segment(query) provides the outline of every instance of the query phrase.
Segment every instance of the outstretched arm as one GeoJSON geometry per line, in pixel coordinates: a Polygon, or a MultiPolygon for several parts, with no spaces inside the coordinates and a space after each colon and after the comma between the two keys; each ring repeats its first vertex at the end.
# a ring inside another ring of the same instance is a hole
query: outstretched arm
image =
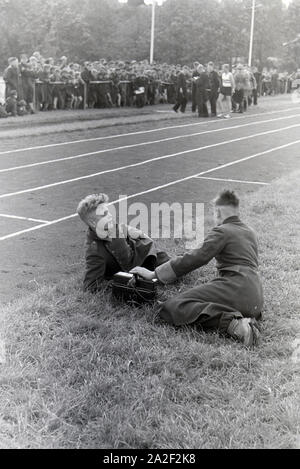
{"type": "Polygon", "coordinates": [[[160,282],[165,284],[172,283],[181,277],[192,271],[193,271],[206,264],[222,251],[226,243],[226,235],[223,229],[219,227],[215,227],[208,235],[204,241],[202,246],[187,253],[182,256],[177,257],[156,268],[155,272],[156,276],[160,282]]]}

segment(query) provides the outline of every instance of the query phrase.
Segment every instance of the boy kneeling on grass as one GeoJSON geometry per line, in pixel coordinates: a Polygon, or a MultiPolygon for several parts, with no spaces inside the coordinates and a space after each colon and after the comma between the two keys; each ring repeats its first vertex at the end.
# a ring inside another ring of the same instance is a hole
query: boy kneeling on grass
{"type": "Polygon", "coordinates": [[[238,340],[248,347],[257,344],[260,335],[256,319],[260,319],[263,305],[263,293],[261,281],[258,272],[258,250],[257,239],[254,231],[242,222],[239,217],[239,200],[234,192],[224,190],[215,200],[215,218],[217,226],[208,234],[202,246],[183,255],[172,259],[157,268],[152,272],[142,267],[133,268],[130,273],[135,273],[146,279],[157,278],[162,284],[168,284],[208,263],[211,259],[215,258],[217,262],[218,277],[209,282],[191,289],[161,304],[159,313],[162,318],[169,323],[177,326],[194,323],[201,325],[204,330],[217,330],[221,333],[226,333],[238,340]]]}
{"type": "Polygon", "coordinates": [[[93,292],[95,292],[100,289],[104,279],[111,279],[113,275],[120,271],[128,272],[133,268],[137,266],[142,266],[148,272],[152,272],[155,268],[168,261],[170,258],[166,253],[157,251],[153,240],[141,231],[129,226],[122,224],[119,225],[115,223],[109,209],[108,203],[109,199],[106,194],[94,194],[88,196],[79,203],[77,211],[80,217],[88,227],[86,246],[86,270],[84,280],[84,289],[93,292]]]}

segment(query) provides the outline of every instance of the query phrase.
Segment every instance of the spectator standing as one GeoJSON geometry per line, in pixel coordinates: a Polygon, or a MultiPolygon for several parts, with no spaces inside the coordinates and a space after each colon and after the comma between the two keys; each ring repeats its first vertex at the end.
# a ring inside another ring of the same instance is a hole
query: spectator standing
{"type": "Polygon", "coordinates": [[[64,109],[65,104],[64,97],[64,92],[62,91],[62,87],[60,83],[61,81],[61,75],[60,71],[58,67],[54,67],[52,70],[50,77],[51,86],[52,90],[52,106],[53,110],[55,110],[60,109],[60,110],[64,109]]]}
{"type": "Polygon", "coordinates": [[[146,85],[145,78],[142,73],[140,69],[139,69],[136,75],[136,77],[133,83],[133,91],[135,98],[135,103],[136,107],[140,108],[144,107],[145,103],[146,89],[146,85]]]}
{"type": "Polygon", "coordinates": [[[277,69],[276,70],[275,68],[271,74],[271,90],[272,95],[276,95],[278,94],[279,82],[279,75],[277,69]]]}
{"type": "Polygon", "coordinates": [[[83,70],[81,72],[81,77],[84,82],[85,82],[87,89],[88,102],[87,104],[89,108],[93,106],[92,105],[90,94],[91,87],[90,82],[91,80],[92,82],[93,78],[91,71],[91,66],[90,62],[86,61],[84,64],[83,70]]]}
{"type": "Polygon", "coordinates": [[[173,110],[177,113],[179,108],[182,113],[184,113],[186,109],[187,101],[187,85],[186,78],[184,73],[181,69],[177,74],[176,87],[176,102],[173,108],[173,110]]]}
{"type": "Polygon", "coordinates": [[[198,111],[198,116],[206,118],[209,117],[208,112],[207,105],[209,88],[210,88],[209,78],[204,66],[200,64],[197,69],[199,76],[196,82],[196,96],[198,111]]]}
{"type": "Polygon", "coordinates": [[[50,78],[50,68],[51,68],[50,64],[44,64],[42,69],[38,74],[38,78],[42,85],[42,86],[38,87],[38,100],[40,104],[42,112],[43,111],[47,111],[51,103],[51,99],[50,78]]]}
{"type": "Polygon", "coordinates": [[[221,81],[220,94],[217,103],[219,110],[218,117],[230,118],[231,106],[231,98],[234,93],[235,89],[235,84],[233,75],[230,71],[228,64],[224,64],[222,68],[221,81]]]}
{"type": "Polygon", "coordinates": [[[207,68],[208,75],[209,81],[209,98],[211,109],[211,116],[214,117],[217,115],[216,107],[219,94],[220,86],[220,81],[218,73],[215,71],[213,62],[209,62],[207,68]]]}
{"type": "Polygon", "coordinates": [[[256,79],[250,67],[247,67],[247,71],[250,85],[250,93],[248,97],[248,105],[250,105],[252,104],[252,100],[254,96],[254,90],[257,90],[257,84],[256,79]]]}
{"type": "Polygon", "coordinates": [[[269,95],[267,96],[271,95],[272,91],[271,82],[271,76],[270,72],[266,69],[264,69],[262,75],[262,95],[264,96],[269,95]]]}
{"type": "Polygon", "coordinates": [[[194,68],[192,72],[192,112],[196,112],[197,105],[196,92],[196,84],[197,80],[199,77],[198,66],[201,64],[198,62],[194,62],[193,64],[194,68]]]}
{"type": "Polygon", "coordinates": [[[37,71],[31,65],[26,54],[22,54],[20,58],[20,70],[22,86],[22,92],[23,98],[26,102],[27,108],[32,115],[34,112],[34,85],[36,79],[37,79],[38,75],[37,71]]]}
{"type": "Polygon", "coordinates": [[[22,99],[22,86],[20,70],[19,65],[18,58],[14,57],[12,57],[8,59],[8,67],[5,69],[3,77],[4,81],[5,81],[6,87],[5,97],[8,98],[10,95],[12,91],[16,91],[19,99],[22,99]]]}
{"type": "Polygon", "coordinates": [[[253,68],[252,66],[252,72],[255,78],[256,82],[256,88],[253,89],[253,104],[256,105],[257,105],[258,97],[261,93],[261,78],[262,74],[258,71],[258,68],[254,66],[253,68]]]}
{"type": "Polygon", "coordinates": [[[73,80],[75,76],[72,71],[71,69],[66,67],[62,70],[61,71],[61,79],[64,84],[63,89],[62,87],[63,93],[63,98],[65,103],[65,107],[63,107],[67,110],[71,110],[73,106],[74,98],[74,85],[73,80]]]}
{"type": "Polygon", "coordinates": [[[234,75],[235,87],[235,91],[232,98],[233,103],[233,110],[236,112],[243,113],[244,109],[244,95],[245,89],[247,85],[247,81],[243,65],[239,64],[237,67],[236,72],[234,75]]]}

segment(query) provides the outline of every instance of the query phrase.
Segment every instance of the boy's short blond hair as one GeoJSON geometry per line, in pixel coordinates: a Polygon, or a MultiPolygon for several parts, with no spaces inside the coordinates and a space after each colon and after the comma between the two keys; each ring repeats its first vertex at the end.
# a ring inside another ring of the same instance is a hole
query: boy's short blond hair
{"type": "Polygon", "coordinates": [[[109,199],[108,195],[104,194],[105,193],[102,193],[98,194],[93,194],[89,195],[80,201],[80,202],[77,208],[77,212],[81,219],[85,222],[89,213],[96,210],[98,206],[104,203],[108,203],[109,199]]]}

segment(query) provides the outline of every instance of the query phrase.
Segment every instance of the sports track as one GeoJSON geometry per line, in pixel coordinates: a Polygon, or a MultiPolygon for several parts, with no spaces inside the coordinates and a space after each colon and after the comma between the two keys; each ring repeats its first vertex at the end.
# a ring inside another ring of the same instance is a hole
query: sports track
{"type": "Polygon", "coordinates": [[[191,113],[174,120],[165,120],[143,123],[134,128],[123,126],[92,131],[92,137],[84,132],[80,134],[65,134],[55,138],[44,137],[15,140],[13,149],[0,145],[0,253],[1,257],[0,280],[0,297],[4,303],[35,288],[37,284],[54,283],[83,268],[82,263],[85,233],[85,228],[76,215],[76,207],[81,198],[91,193],[100,192],[108,193],[112,202],[117,204],[121,195],[128,197],[128,202],[198,202],[207,203],[223,188],[232,188],[241,193],[252,192],[299,167],[300,145],[300,104],[293,104],[288,98],[279,100],[279,105],[270,106],[263,110],[252,108],[246,115],[235,115],[231,120],[197,119],[191,113]]]}

